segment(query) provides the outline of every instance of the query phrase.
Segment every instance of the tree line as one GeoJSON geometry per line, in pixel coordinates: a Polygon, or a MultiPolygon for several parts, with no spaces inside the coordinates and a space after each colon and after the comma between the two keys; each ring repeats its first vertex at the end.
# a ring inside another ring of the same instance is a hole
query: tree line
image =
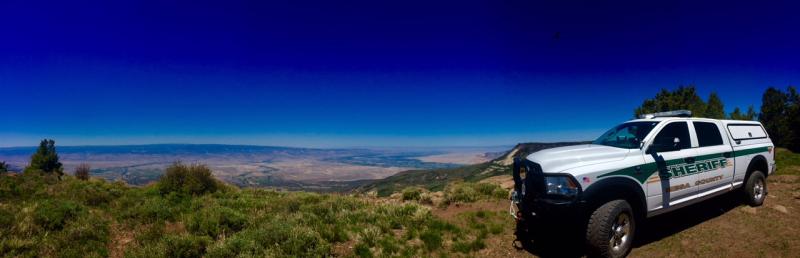
{"type": "Polygon", "coordinates": [[[787,87],[786,91],[772,87],[768,88],[762,95],[762,105],[757,113],[751,104],[744,113],[738,106],[730,113],[726,114],[724,110],[724,104],[717,94],[713,91],[705,101],[698,95],[695,86],[680,86],[674,90],[663,89],[652,98],[644,100],[642,104],[634,110],[634,116],[650,113],[684,109],[691,110],[694,117],[703,117],[717,119],[748,120],[756,120],[761,122],[775,145],[785,147],[795,152],[800,152],[800,96],[794,86],[787,87]]]}

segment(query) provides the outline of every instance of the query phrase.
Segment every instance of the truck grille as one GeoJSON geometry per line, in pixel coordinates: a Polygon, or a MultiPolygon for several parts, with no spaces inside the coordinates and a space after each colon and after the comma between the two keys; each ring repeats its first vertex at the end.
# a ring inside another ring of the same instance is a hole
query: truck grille
{"type": "Polygon", "coordinates": [[[522,158],[515,158],[513,166],[513,175],[515,184],[514,189],[516,192],[521,194],[523,200],[534,198],[544,193],[544,189],[545,189],[543,172],[539,164],[522,158]]]}

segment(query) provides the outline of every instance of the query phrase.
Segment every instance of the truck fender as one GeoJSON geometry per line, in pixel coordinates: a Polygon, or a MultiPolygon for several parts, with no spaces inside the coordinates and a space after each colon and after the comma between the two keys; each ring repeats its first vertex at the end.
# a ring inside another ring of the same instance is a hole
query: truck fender
{"type": "Polygon", "coordinates": [[[637,217],[646,217],[646,196],[642,188],[641,184],[634,180],[626,177],[614,176],[616,177],[609,177],[594,183],[585,189],[582,195],[583,201],[586,202],[589,208],[587,211],[590,213],[598,207],[609,201],[617,199],[623,199],[629,202],[637,217]]]}

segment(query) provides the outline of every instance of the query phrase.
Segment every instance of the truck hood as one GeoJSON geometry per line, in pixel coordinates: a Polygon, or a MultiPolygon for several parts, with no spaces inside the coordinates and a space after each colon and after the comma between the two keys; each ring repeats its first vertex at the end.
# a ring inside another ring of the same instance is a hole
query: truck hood
{"type": "Polygon", "coordinates": [[[578,167],[608,162],[618,161],[624,159],[630,151],[629,149],[611,147],[607,146],[591,144],[579,145],[560,147],[542,150],[531,154],[527,156],[528,160],[538,163],[544,172],[555,173],[578,167]]]}

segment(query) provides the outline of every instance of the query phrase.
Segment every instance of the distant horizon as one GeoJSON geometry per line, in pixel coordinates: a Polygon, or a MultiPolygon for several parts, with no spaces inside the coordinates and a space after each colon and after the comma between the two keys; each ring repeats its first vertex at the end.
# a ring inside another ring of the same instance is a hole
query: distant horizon
{"type": "MultiPolygon", "coordinates": [[[[503,148],[512,147],[518,144],[525,143],[546,143],[569,142],[581,142],[590,141],[589,139],[577,140],[535,141],[524,141],[511,144],[479,145],[398,145],[394,146],[390,145],[372,145],[360,146],[356,145],[348,146],[323,147],[305,146],[298,146],[263,144],[226,143],[212,143],[166,142],[141,143],[131,144],[84,144],[70,145],[59,144],[57,139],[52,139],[56,141],[56,148],[63,147],[114,147],[137,146],[177,145],[195,145],[199,146],[204,145],[231,146],[271,147],[281,148],[314,149],[431,149],[462,148],[466,149],[471,148],[503,148]]],[[[38,143],[34,145],[0,145],[0,149],[29,148],[38,148],[38,143]]],[[[51,138],[42,138],[42,140],[47,139],[51,138]]]]}

